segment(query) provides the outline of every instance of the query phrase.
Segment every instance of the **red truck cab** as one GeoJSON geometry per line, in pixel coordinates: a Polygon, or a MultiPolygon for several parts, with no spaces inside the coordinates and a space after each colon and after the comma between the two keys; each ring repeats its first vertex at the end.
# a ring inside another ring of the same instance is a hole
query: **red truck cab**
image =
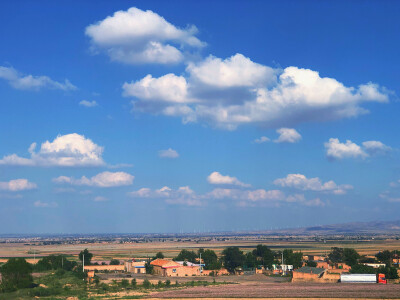
{"type": "Polygon", "coordinates": [[[385,277],[385,274],[379,273],[378,276],[378,283],[385,284],[387,284],[387,281],[385,277]]]}

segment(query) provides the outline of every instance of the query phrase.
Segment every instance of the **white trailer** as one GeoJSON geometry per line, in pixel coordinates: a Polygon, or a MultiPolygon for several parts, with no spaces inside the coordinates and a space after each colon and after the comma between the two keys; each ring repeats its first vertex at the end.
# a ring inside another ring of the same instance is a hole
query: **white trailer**
{"type": "Polygon", "coordinates": [[[376,274],[341,274],[340,281],[343,283],[377,283],[377,279],[376,274]]]}

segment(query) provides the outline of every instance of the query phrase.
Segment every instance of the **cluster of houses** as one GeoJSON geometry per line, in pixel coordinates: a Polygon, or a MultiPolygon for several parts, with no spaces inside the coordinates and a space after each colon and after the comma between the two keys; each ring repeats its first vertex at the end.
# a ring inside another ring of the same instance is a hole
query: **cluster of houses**
{"type": "MultiPolygon", "coordinates": [[[[294,270],[293,265],[281,264],[274,264],[271,270],[267,270],[260,266],[255,269],[237,269],[236,275],[267,274],[279,274],[281,275],[292,274],[293,282],[309,281],[318,282],[338,282],[342,273],[348,273],[352,267],[343,263],[337,263],[333,264],[328,262],[326,256],[306,255],[303,261],[311,261],[315,262],[316,266],[312,267],[304,265],[300,268],[294,270]]],[[[215,275],[213,276],[224,275],[230,274],[227,269],[223,268],[219,270],[204,270],[204,264],[200,263],[195,263],[184,261],[176,261],[158,258],[149,263],[153,270],[153,274],[168,277],[204,276],[215,275]]],[[[130,259],[119,265],[102,264],[100,265],[88,265],[83,268],[89,272],[100,272],[104,271],[111,272],[126,272],[136,274],[146,274],[146,261],[140,260],[130,259]]],[[[365,263],[365,265],[377,268],[384,266],[386,264],[374,263],[365,263]]]]}
{"type": "MultiPolygon", "coordinates": [[[[330,263],[327,261],[327,257],[323,256],[308,255],[304,256],[305,261],[313,261],[316,263],[316,267],[304,266],[298,269],[292,271],[292,282],[312,281],[313,282],[338,282],[341,277],[342,273],[349,273],[351,268],[350,266],[344,263],[330,263]]],[[[386,264],[380,263],[363,263],[364,265],[372,267],[377,269],[384,266],[385,268],[386,264]]]]}
{"type": "MultiPolygon", "coordinates": [[[[166,277],[179,277],[194,276],[227,275],[230,273],[224,268],[217,270],[204,270],[204,264],[198,264],[185,261],[176,261],[164,259],[155,259],[149,263],[153,268],[153,273],[156,275],[160,275],[166,277]]],[[[84,271],[105,272],[125,272],[137,274],[146,274],[146,261],[132,259],[123,262],[123,264],[117,265],[104,264],[100,265],[84,265],[84,271]]]]}

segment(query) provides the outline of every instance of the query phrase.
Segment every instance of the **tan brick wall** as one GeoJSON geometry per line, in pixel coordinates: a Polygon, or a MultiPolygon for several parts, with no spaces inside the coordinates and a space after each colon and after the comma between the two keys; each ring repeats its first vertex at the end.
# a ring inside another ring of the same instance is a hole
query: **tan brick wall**
{"type": "Polygon", "coordinates": [[[103,271],[107,270],[110,271],[125,271],[125,266],[123,265],[90,265],[88,266],[84,266],[84,269],[88,271],[94,270],[103,271]]]}
{"type": "Polygon", "coordinates": [[[165,276],[170,277],[177,277],[196,276],[200,276],[200,272],[199,267],[184,266],[180,266],[180,267],[173,268],[175,267],[165,269],[165,276]]]}

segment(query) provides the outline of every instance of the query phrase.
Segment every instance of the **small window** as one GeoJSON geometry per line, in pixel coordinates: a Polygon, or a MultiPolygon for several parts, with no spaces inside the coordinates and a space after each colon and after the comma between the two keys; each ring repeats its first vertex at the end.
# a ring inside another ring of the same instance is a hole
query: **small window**
{"type": "Polygon", "coordinates": [[[174,272],[172,273],[176,273],[176,269],[171,270],[174,272]]]}

